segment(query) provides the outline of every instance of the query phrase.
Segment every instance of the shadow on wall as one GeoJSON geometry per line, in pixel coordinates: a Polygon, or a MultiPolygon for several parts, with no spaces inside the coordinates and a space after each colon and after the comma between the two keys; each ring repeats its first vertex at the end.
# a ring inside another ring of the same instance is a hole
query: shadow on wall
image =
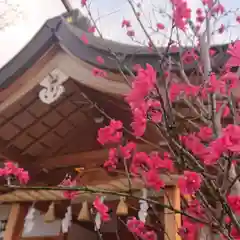
{"type": "Polygon", "coordinates": [[[96,240],[98,239],[96,233],[86,229],[87,228],[84,228],[76,224],[73,224],[70,229],[68,236],[68,240],[77,240],[81,239],[88,240],[96,240]]]}

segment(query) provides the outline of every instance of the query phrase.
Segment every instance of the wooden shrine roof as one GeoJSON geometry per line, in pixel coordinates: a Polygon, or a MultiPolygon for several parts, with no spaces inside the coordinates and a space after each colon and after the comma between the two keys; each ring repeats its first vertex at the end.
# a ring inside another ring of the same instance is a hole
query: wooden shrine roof
{"type": "MultiPolygon", "coordinates": [[[[14,82],[18,78],[28,69],[32,67],[35,62],[44,55],[44,53],[54,45],[58,45],[72,53],[76,57],[90,64],[113,71],[118,71],[118,64],[113,56],[109,52],[109,48],[116,55],[117,55],[121,62],[124,61],[125,66],[131,70],[135,64],[139,64],[143,65],[148,63],[154,66],[156,70],[160,70],[159,65],[160,58],[158,53],[150,53],[148,47],[142,47],[119,43],[109,40],[99,38],[94,36],[75,26],[67,21],[68,17],[73,13],[70,13],[55,17],[46,21],[42,27],[28,44],[10,61],[0,70],[0,87],[4,89],[14,82]],[[100,54],[105,60],[105,64],[101,65],[97,62],[96,57],[100,54]],[[83,33],[87,36],[89,44],[84,44],[81,40],[83,33]]],[[[226,52],[228,45],[212,46],[212,48],[217,52],[212,56],[212,69],[218,69],[223,66],[226,61],[228,60],[229,56],[226,52]]],[[[196,64],[185,64],[185,70],[188,71],[195,69],[196,64]]],[[[158,52],[162,53],[166,52],[164,47],[162,48],[158,48],[158,52]]],[[[178,58],[178,53],[175,52],[171,53],[173,58],[178,58]]],[[[178,70],[178,66],[173,64],[172,65],[172,69],[176,71],[178,70]]],[[[76,10],[73,11],[75,14],[76,10]]]]}
{"type": "MultiPolygon", "coordinates": [[[[64,178],[67,172],[76,177],[75,167],[82,167],[86,173],[84,178],[79,179],[79,184],[92,184],[97,185],[102,184],[110,189],[110,182],[123,178],[120,174],[110,175],[102,169],[102,164],[107,158],[108,150],[103,148],[96,140],[97,130],[105,124],[107,120],[106,116],[103,122],[96,121],[100,113],[86,100],[85,95],[113,118],[122,120],[126,126],[130,126],[131,117],[128,107],[124,102],[122,96],[128,92],[130,88],[124,81],[123,77],[117,72],[118,66],[116,62],[109,52],[108,48],[120,57],[130,69],[136,64],[151,63],[159,72],[158,55],[154,53],[149,53],[147,48],[132,46],[98,38],[67,22],[64,16],[59,16],[47,21],[26,47],[0,70],[0,120],[0,165],[7,159],[18,162],[21,166],[30,172],[31,184],[53,186],[59,184],[64,178]],[[39,94],[44,88],[41,84],[43,80],[57,73],[66,77],[62,85],[65,90],[61,96],[49,105],[40,100],[39,94]],[[91,70],[95,65],[108,71],[108,77],[94,77],[91,70]],[[105,59],[104,65],[99,65],[95,58],[100,55],[105,59]],[[89,44],[84,44],[80,39],[83,33],[87,35],[89,44]],[[91,172],[91,168],[97,170],[91,172]]],[[[221,67],[229,57],[225,52],[226,46],[215,47],[216,54],[213,58],[213,67],[221,67]]],[[[144,138],[159,146],[159,134],[149,127],[144,138]]],[[[7,196],[5,195],[0,196],[0,201],[18,198],[27,200],[27,194],[23,197],[14,192],[7,196]]],[[[150,151],[157,148],[139,140],[138,144],[139,150],[150,151]]],[[[44,193],[43,195],[54,197],[55,193],[51,194],[44,193]]],[[[187,70],[192,70],[194,66],[185,66],[187,70]]],[[[158,50],[164,53],[164,47],[158,50]]],[[[37,191],[35,195],[41,197],[37,191]]],[[[132,138],[129,133],[128,138],[132,138]]]]}

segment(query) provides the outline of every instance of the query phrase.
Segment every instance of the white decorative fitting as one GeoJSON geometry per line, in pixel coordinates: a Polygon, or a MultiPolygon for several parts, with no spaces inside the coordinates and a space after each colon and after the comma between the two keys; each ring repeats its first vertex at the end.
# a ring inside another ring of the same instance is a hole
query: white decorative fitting
{"type": "Polygon", "coordinates": [[[63,220],[62,221],[62,231],[63,233],[67,233],[69,229],[70,225],[71,227],[72,217],[72,210],[71,206],[72,205],[68,206],[67,211],[63,220]]]}
{"type": "Polygon", "coordinates": [[[42,102],[48,104],[50,104],[57,100],[60,96],[64,93],[65,89],[63,85],[64,82],[67,81],[68,77],[62,72],[58,69],[54,69],[48,76],[46,76],[40,84],[40,86],[44,87],[39,93],[39,97],[42,102]]]}
{"type": "Polygon", "coordinates": [[[35,210],[34,206],[31,206],[29,209],[27,214],[25,218],[24,227],[24,231],[27,233],[31,232],[34,226],[34,222],[36,215],[36,208],[35,210]]]}
{"type": "Polygon", "coordinates": [[[11,180],[11,176],[7,176],[6,179],[7,181],[7,185],[9,186],[13,185],[11,183],[12,178],[11,180]]]}
{"type": "Polygon", "coordinates": [[[138,213],[139,220],[140,220],[145,223],[147,215],[148,215],[148,211],[147,213],[149,206],[147,202],[148,201],[142,200],[145,199],[147,199],[147,190],[148,189],[144,188],[142,190],[142,198],[144,198],[140,200],[139,199],[140,209],[138,213]]]}
{"type": "Polygon", "coordinates": [[[98,117],[95,117],[94,119],[95,123],[102,123],[104,121],[104,117],[102,116],[98,117]]]}

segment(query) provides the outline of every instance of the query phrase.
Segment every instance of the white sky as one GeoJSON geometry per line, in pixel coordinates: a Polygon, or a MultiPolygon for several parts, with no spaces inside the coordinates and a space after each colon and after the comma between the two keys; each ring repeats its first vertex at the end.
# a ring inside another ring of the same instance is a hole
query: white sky
{"type": "MultiPolygon", "coordinates": [[[[45,22],[48,19],[63,13],[65,10],[60,0],[7,0],[14,6],[18,5],[18,9],[21,14],[17,17],[15,12],[9,12],[7,19],[0,19],[0,26],[6,22],[11,24],[5,29],[0,31],[0,67],[12,58],[26,44],[45,22]],[[15,20],[12,24],[9,19],[13,19],[15,20]]],[[[134,16],[126,0],[92,0],[92,12],[96,19],[99,15],[101,20],[99,24],[102,32],[105,37],[122,42],[130,42],[124,31],[120,26],[123,18],[132,20],[137,39],[141,41],[144,40],[144,36],[136,21],[134,16]]],[[[138,2],[142,2],[142,7],[144,10],[145,15],[144,17],[146,26],[149,25],[149,19],[156,23],[155,17],[152,13],[153,6],[159,6],[163,9],[165,9],[169,0],[138,0],[138,2]]],[[[228,9],[233,9],[240,8],[240,0],[220,0],[228,9]]],[[[187,0],[193,10],[200,6],[200,0],[187,0]]],[[[80,0],[69,0],[75,8],[80,8],[80,0]]],[[[235,38],[240,32],[240,27],[234,29],[232,37],[235,38]]],[[[155,37],[156,42],[160,44],[163,39],[160,35],[155,37]]],[[[0,0],[0,15],[3,10],[1,3],[6,0],[0,0]]],[[[229,36],[229,33],[225,33],[225,38],[229,36]]],[[[165,22],[167,21],[161,18],[161,22],[165,22]]],[[[228,23],[229,19],[225,19],[225,23],[228,23]]],[[[221,41],[222,37],[217,39],[221,41]]]]}

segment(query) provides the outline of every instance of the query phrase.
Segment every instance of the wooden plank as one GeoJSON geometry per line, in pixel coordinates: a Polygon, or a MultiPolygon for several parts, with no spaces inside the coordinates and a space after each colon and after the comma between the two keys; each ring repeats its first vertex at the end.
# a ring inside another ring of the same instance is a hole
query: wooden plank
{"type": "MultiPolygon", "coordinates": [[[[167,240],[181,240],[180,236],[178,234],[178,230],[181,226],[181,218],[180,214],[177,214],[170,210],[165,208],[164,211],[164,222],[165,232],[164,239],[167,240]]],[[[174,186],[170,187],[167,187],[164,192],[164,204],[169,205],[170,205],[175,209],[180,210],[181,208],[181,204],[180,191],[178,187],[174,186]]]]}
{"type": "Polygon", "coordinates": [[[24,225],[24,220],[27,213],[28,208],[27,205],[20,204],[16,203],[13,203],[11,209],[8,219],[7,226],[6,224],[6,229],[4,233],[4,240],[20,240],[23,231],[24,225]]]}

